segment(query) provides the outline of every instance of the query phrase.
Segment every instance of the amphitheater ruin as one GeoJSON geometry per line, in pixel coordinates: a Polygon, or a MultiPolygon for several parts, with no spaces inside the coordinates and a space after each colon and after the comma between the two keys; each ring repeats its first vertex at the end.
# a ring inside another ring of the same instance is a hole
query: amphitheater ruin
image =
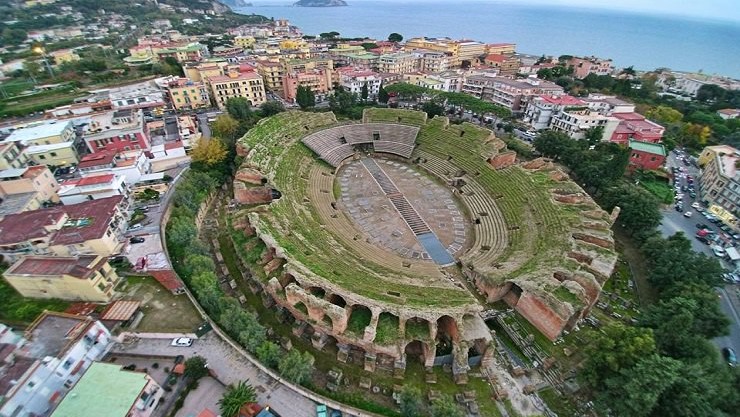
{"type": "Polygon", "coordinates": [[[552,341],[575,326],[590,312],[617,261],[611,229],[615,216],[602,211],[581,188],[551,162],[543,159],[520,162],[491,131],[468,123],[452,124],[444,116],[428,120],[424,112],[392,109],[366,109],[361,122],[339,123],[332,113],[285,112],[261,121],[238,143],[241,167],[234,181],[235,199],[242,204],[232,219],[232,227],[251,239],[240,251],[261,250],[254,267],[265,301],[295,317],[294,332],[308,332],[315,348],[335,347],[338,361],[354,360],[372,372],[377,366],[402,376],[408,361],[417,360],[427,367],[450,362],[456,382],[466,381],[468,369],[493,359],[492,337],[483,316],[493,302],[504,301],[552,341]]]}

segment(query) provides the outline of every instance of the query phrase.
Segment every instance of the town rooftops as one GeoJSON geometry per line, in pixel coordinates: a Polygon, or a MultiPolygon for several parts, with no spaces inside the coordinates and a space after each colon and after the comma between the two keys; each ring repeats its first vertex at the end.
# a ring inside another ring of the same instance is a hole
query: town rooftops
{"type": "Polygon", "coordinates": [[[103,184],[111,182],[115,178],[115,174],[104,174],[100,175],[96,175],[82,178],[78,179],[76,185],[79,186],[87,186],[92,185],[103,184]]]}
{"type": "Polygon", "coordinates": [[[541,95],[537,97],[543,101],[547,103],[558,105],[569,106],[574,106],[585,105],[585,102],[575,97],[568,95],[541,95]]]}
{"type": "Polygon", "coordinates": [[[20,259],[9,268],[5,273],[15,275],[24,275],[44,277],[59,277],[63,275],[67,275],[82,279],[88,279],[98,268],[105,261],[104,257],[99,260],[97,255],[82,255],[77,257],[35,256],[27,256],[20,259]]]}
{"type": "Polygon", "coordinates": [[[629,148],[634,150],[656,155],[666,156],[665,147],[661,144],[639,141],[630,138],[629,143],[629,148]]]}
{"type": "Polygon", "coordinates": [[[17,355],[11,364],[3,368],[3,374],[1,379],[0,377],[0,397],[3,397],[11,391],[28,371],[33,366],[37,359],[35,359],[17,355]]]}
{"type": "Polygon", "coordinates": [[[92,154],[87,155],[83,157],[78,165],[80,169],[93,167],[98,166],[107,165],[113,162],[115,158],[117,152],[113,151],[104,152],[99,152],[92,154]]]}
{"type": "Polygon", "coordinates": [[[0,217],[13,214],[20,212],[30,204],[36,197],[38,193],[34,191],[30,192],[7,195],[0,202],[0,217]]]}
{"type": "Polygon", "coordinates": [[[101,320],[106,321],[127,321],[134,315],[141,305],[141,301],[125,300],[120,300],[112,303],[101,313],[101,320]]]}
{"type": "Polygon", "coordinates": [[[207,77],[211,83],[216,83],[232,81],[247,80],[253,80],[260,79],[261,81],[261,76],[255,72],[245,72],[237,73],[233,72],[226,75],[221,75],[217,76],[207,77]]]}
{"type": "Polygon", "coordinates": [[[58,357],[85,334],[94,321],[90,318],[54,312],[44,311],[32,324],[26,331],[25,336],[30,342],[23,347],[28,356],[39,359],[42,359],[48,356],[58,357]]]}
{"type": "Polygon", "coordinates": [[[123,198],[119,195],[77,204],[52,207],[8,215],[0,221],[0,245],[10,245],[48,237],[50,245],[65,245],[82,243],[86,241],[103,237],[108,228],[110,222],[123,198]],[[66,222],[59,228],[59,223],[66,218],[66,222]]]}
{"type": "Polygon", "coordinates": [[[50,417],[76,417],[85,416],[108,417],[126,417],[148,383],[148,379],[145,373],[122,370],[120,365],[107,363],[93,362],[83,376],[64,398],[50,417]]]}
{"type": "Polygon", "coordinates": [[[61,135],[63,131],[71,126],[71,121],[51,121],[35,125],[26,127],[13,131],[6,139],[6,141],[20,142],[25,144],[30,141],[61,135]]]}

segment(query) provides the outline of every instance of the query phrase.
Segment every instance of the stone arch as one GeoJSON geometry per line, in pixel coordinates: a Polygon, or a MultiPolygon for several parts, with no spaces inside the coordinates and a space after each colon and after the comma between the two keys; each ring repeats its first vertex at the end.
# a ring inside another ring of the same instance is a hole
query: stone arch
{"type": "Polygon", "coordinates": [[[293,305],[294,309],[303,314],[303,315],[307,317],[308,315],[308,309],[305,303],[301,301],[299,301],[293,305]]]}
{"type": "Polygon", "coordinates": [[[370,323],[372,319],[372,311],[366,306],[360,304],[356,304],[351,307],[351,309],[348,320],[346,331],[360,339],[364,338],[365,329],[370,323]]]}
{"type": "Polygon", "coordinates": [[[442,315],[437,321],[437,330],[435,339],[436,347],[436,355],[439,356],[451,354],[453,350],[453,343],[458,343],[460,339],[458,326],[455,319],[447,315],[442,315]]]}
{"type": "Polygon", "coordinates": [[[429,321],[423,318],[417,317],[413,317],[406,320],[405,325],[405,340],[430,340],[430,325],[429,321]]]}
{"type": "Polygon", "coordinates": [[[295,278],[292,274],[286,272],[279,277],[278,280],[283,289],[292,283],[299,285],[296,279],[295,278]]]}
{"type": "Polygon", "coordinates": [[[335,293],[334,294],[328,295],[329,296],[325,299],[332,304],[336,305],[340,307],[344,308],[347,304],[346,300],[341,296],[335,293]]]}
{"type": "Polygon", "coordinates": [[[333,320],[329,314],[324,314],[324,315],[321,320],[321,322],[322,324],[330,329],[333,329],[333,320]]]}
{"type": "Polygon", "coordinates": [[[428,353],[426,344],[419,340],[413,340],[408,342],[404,348],[404,354],[407,364],[411,362],[417,362],[423,366],[425,364],[428,353]]]}
{"type": "Polygon", "coordinates": [[[326,291],[322,288],[318,286],[311,286],[306,289],[306,293],[307,292],[316,297],[322,299],[325,297],[326,291]]]}
{"type": "Polygon", "coordinates": [[[376,334],[373,342],[382,345],[389,345],[393,344],[401,337],[400,330],[400,320],[398,316],[389,312],[382,312],[378,318],[378,322],[376,326],[376,334]]]}

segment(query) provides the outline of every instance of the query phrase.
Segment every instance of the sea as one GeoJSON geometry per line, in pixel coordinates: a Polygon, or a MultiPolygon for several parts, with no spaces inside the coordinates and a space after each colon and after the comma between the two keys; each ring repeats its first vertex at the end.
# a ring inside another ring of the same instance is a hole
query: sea
{"type": "Polygon", "coordinates": [[[459,1],[419,0],[411,2],[379,0],[348,0],[349,7],[314,8],[292,7],[290,2],[275,0],[258,1],[251,7],[233,9],[238,13],[288,19],[305,33],[314,35],[324,32],[337,31],[344,37],[370,37],[384,40],[392,31],[402,34],[406,39],[417,36],[463,38],[490,43],[503,42],[516,42],[518,52],[536,55],[593,55],[604,58],[611,58],[618,67],[634,66],[637,70],[651,70],[664,67],[679,71],[701,71],[706,74],[717,74],[740,79],[740,22],[688,18],[672,15],[640,14],[620,11],[481,1],[459,1]]]}

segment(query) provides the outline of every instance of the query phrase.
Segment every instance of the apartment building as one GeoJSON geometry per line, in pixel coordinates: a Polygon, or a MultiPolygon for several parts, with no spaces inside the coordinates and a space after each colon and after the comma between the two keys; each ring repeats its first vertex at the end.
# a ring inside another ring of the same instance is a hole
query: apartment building
{"type": "Polygon", "coordinates": [[[208,77],[207,80],[211,88],[211,94],[217,105],[220,109],[224,109],[229,98],[242,97],[247,99],[252,106],[258,106],[266,101],[266,95],[262,77],[257,73],[252,71],[248,72],[242,72],[230,71],[227,75],[221,76],[208,77]]]}
{"type": "Polygon", "coordinates": [[[156,47],[151,47],[153,54],[158,61],[162,61],[169,57],[176,59],[178,63],[193,62],[201,61],[210,56],[207,46],[196,42],[183,44],[175,44],[163,45],[156,47]]]}
{"type": "Polygon", "coordinates": [[[343,68],[336,71],[339,77],[339,84],[346,90],[359,96],[361,95],[363,86],[367,86],[368,94],[368,98],[372,100],[376,98],[378,94],[382,80],[378,73],[371,71],[359,71],[351,69],[345,69],[343,68]]]}
{"type": "Polygon", "coordinates": [[[315,58],[313,59],[299,59],[283,60],[283,67],[284,73],[303,72],[315,70],[327,70],[331,71],[334,70],[334,63],[332,59],[324,58],[315,58]]]}
{"type": "Polygon", "coordinates": [[[575,78],[582,79],[591,74],[600,75],[609,75],[613,70],[613,63],[611,59],[603,59],[592,56],[590,57],[571,57],[566,63],[567,66],[573,68],[574,72],[573,75],[575,78]]]}
{"type": "Polygon", "coordinates": [[[324,100],[328,94],[333,89],[332,76],[332,71],[317,69],[304,72],[297,72],[286,74],[283,81],[283,98],[290,102],[295,102],[297,91],[299,86],[307,87],[311,89],[318,101],[324,100]]]}
{"type": "Polygon", "coordinates": [[[486,45],[480,42],[469,40],[462,40],[458,42],[456,61],[453,61],[453,65],[459,66],[472,65],[478,61],[480,57],[486,54],[486,45]]]}
{"type": "Polygon", "coordinates": [[[535,78],[531,77],[526,79],[513,79],[495,76],[481,75],[480,74],[467,76],[463,83],[462,91],[487,101],[489,101],[509,109],[515,113],[523,112],[530,100],[536,96],[543,95],[558,96],[564,94],[563,88],[553,83],[535,78]]]}
{"type": "Polygon", "coordinates": [[[528,103],[523,116],[523,122],[530,124],[535,130],[541,130],[549,128],[553,115],[554,115],[565,109],[574,107],[585,108],[587,103],[582,100],[568,95],[563,94],[558,96],[542,95],[536,96],[528,103]]]}
{"type": "Polygon", "coordinates": [[[190,110],[210,107],[210,99],[207,86],[202,82],[192,81],[187,78],[179,78],[169,83],[166,88],[168,93],[170,102],[176,110],[190,110]]]}
{"type": "Polygon", "coordinates": [[[665,162],[667,153],[665,148],[662,144],[645,142],[630,139],[628,145],[630,152],[630,156],[627,169],[630,171],[641,170],[656,170],[663,166],[665,162]]]}
{"type": "Polygon", "coordinates": [[[23,151],[19,142],[10,142],[6,141],[4,142],[0,142],[0,170],[13,169],[21,168],[28,165],[29,160],[27,155],[23,151]]]}
{"type": "Polygon", "coordinates": [[[737,219],[740,214],[740,173],[737,168],[740,164],[740,152],[733,148],[726,146],[706,147],[700,159],[704,163],[702,172],[699,178],[699,182],[701,186],[701,199],[709,204],[709,211],[720,218],[723,222],[737,229],[738,225],[737,219]],[[730,150],[734,152],[726,152],[730,150]]]}
{"type": "Polygon", "coordinates": [[[62,182],[59,186],[58,194],[62,203],[66,205],[78,204],[87,201],[94,200],[116,196],[123,196],[127,201],[129,198],[129,191],[123,176],[118,176],[114,174],[100,174],[86,177],[69,179],[62,182]]]}
{"type": "Polygon", "coordinates": [[[120,364],[94,362],[77,383],[62,400],[50,417],[110,416],[131,417],[150,417],[164,394],[164,389],[152,378],[145,372],[124,370],[120,364]]]}
{"type": "Polygon", "coordinates": [[[227,69],[231,64],[226,60],[219,58],[211,58],[201,62],[184,64],[183,69],[185,77],[193,82],[205,82],[208,77],[224,75],[227,73],[227,69]]]}
{"type": "Polygon", "coordinates": [[[460,92],[462,89],[463,81],[465,77],[463,70],[449,70],[429,74],[428,73],[428,78],[440,82],[440,91],[451,92],[460,92]]]}
{"type": "Polygon", "coordinates": [[[246,49],[251,49],[253,45],[254,45],[256,41],[254,37],[252,36],[236,36],[234,39],[234,45],[241,48],[246,49]]]}
{"type": "Polygon", "coordinates": [[[85,254],[93,254],[108,256],[119,252],[123,245],[123,233],[126,223],[128,203],[121,195],[72,205],[57,206],[8,215],[0,220],[0,253],[7,262],[16,262],[21,256],[36,255],[74,256],[85,254]]]}
{"type": "Polygon", "coordinates": [[[605,115],[609,115],[615,113],[630,113],[635,111],[635,104],[621,99],[620,99],[615,96],[592,93],[585,98],[581,99],[588,104],[589,109],[593,110],[605,115]]]}
{"type": "Polygon", "coordinates": [[[24,256],[9,267],[3,274],[7,282],[24,297],[47,299],[60,299],[74,301],[101,302],[109,302],[115,294],[114,288],[120,279],[113,268],[107,263],[107,257],[102,257],[98,255],[81,255],[72,257],[54,256],[24,256]]]}
{"type": "Polygon", "coordinates": [[[47,166],[38,166],[26,167],[15,169],[0,170],[0,218],[12,214],[39,209],[46,203],[59,201],[56,191],[58,186],[56,181],[47,166]]]}
{"type": "Polygon", "coordinates": [[[498,70],[499,75],[512,77],[519,72],[520,60],[513,55],[495,54],[488,54],[483,58],[483,63],[488,66],[498,70]]]}
{"type": "Polygon", "coordinates": [[[630,140],[636,140],[641,142],[656,143],[661,143],[663,135],[665,131],[664,127],[647,119],[638,113],[631,112],[629,113],[612,113],[611,115],[620,121],[618,126],[609,138],[613,142],[624,145],[627,145],[630,140]]]}
{"type": "Polygon", "coordinates": [[[258,74],[262,76],[264,83],[266,89],[272,92],[283,92],[284,65],[279,62],[262,60],[258,60],[256,63],[256,69],[258,74]]]}
{"type": "Polygon", "coordinates": [[[576,108],[570,109],[566,108],[557,113],[553,114],[549,127],[554,131],[558,131],[566,134],[570,137],[577,140],[584,139],[586,132],[590,129],[597,127],[603,127],[603,131],[602,140],[607,140],[612,137],[620,122],[616,117],[608,116],[583,108],[576,108]]]}
{"type": "Polygon", "coordinates": [[[433,73],[446,71],[452,67],[450,54],[441,52],[427,51],[419,50],[421,51],[413,51],[419,61],[418,62],[418,70],[424,72],[429,73],[433,73]]]}
{"type": "Polygon", "coordinates": [[[87,147],[92,153],[125,151],[142,149],[146,150],[150,149],[149,133],[144,122],[143,111],[139,109],[120,109],[91,115],[79,120],[84,123],[83,134],[83,139],[87,147]]]}
{"type": "Polygon", "coordinates": [[[6,138],[5,142],[17,142],[19,147],[25,147],[24,152],[27,158],[35,164],[54,166],[69,166],[77,163],[79,159],[75,143],[76,135],[71,121],[56,121],[37,123],[15,130],[6,138]]]}
{"type": "Polygon", "coordinates": [[[377,57],[377,72],[404,74],[418,70],[419,59],[415,54],[411,53],[398,52],[398,53],[383,54],[377,57]]]}
{"type": "Polygon", "coordinates": [[[516,43],[492,43],[485,45],[485,54],[512,54],[516,53],[516,43]]]}
{"type": "Polygon", "coordinates": [[[125,182],[130,185],[133,185],[140,181],[146,180],[146,175],[152,172],[151,162],[143,150],[133,150],[131,151],[106,151],[88,155],[82,158],[77,168],[82,176],[86,177],[104,174],[112,174],[123,177],[125,182]]]}
{"type": "Polygon", "coordinates": [[[112,341],[112,337],[108,329],[100,322],[87,317],[51,312],[44,312],[36,319],[23,336],[16,334],[5,327],[2,337],[5,356],[0,364],[0,373],[4,376],[0,381],[0,395],[3,399],[0,409],[0,416],[46,416],[58,405],[69,389],[77,383],[95,361],[101,360],[108,351],[112,341]]]}

